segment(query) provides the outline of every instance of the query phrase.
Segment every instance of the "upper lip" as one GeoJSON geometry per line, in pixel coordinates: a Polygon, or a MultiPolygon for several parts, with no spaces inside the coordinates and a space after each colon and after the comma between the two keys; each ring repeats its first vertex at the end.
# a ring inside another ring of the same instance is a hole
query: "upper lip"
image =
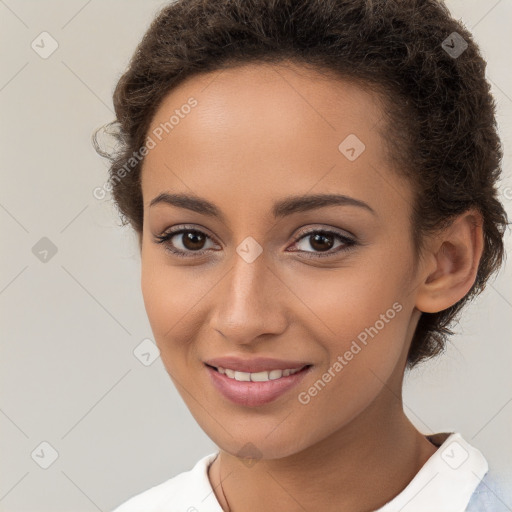
{"type": "Polygon", "coordinates": [[[205,364],[216,367],[216,368],[221,367],[243,372],[254,373],[269,370],[298,369],[312,364],[304,361],[281,360],[265,357],[255,357],[250,359],[233,356],[228,356],[224,357],[214,358],[204,361],[205,364]]]}

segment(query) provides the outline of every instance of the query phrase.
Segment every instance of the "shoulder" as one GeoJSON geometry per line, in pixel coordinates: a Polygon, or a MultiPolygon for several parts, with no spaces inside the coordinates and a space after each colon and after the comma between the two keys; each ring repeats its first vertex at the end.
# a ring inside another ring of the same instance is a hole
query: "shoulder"
{"type": "Polygon", "coordinates": [[[402,492],[378,510],[378,512],[430,512],[434,511],[453,512],[503,512],[511,510],[508,506],[509,501],[500,497],[497,480],[489,472],[489,466],[486,459],[480,451],[465,440],[460,433],[441,433],[426,436],[438,448],[402,492]]]}
{"type": "Polygon", "coordinates": [[[511,475],[506,476],[497,474],[490,470],[480,482],[472,495],[465,512],[507,512],[511,510],[512,500],[512,494],[511,475]]]}
{"type": "Polygon", "coordinates": [[[165,509],[171,512],[222,512],[208,479],[208,468],[219,453],[215,452],[200,459],[191,470],[181,473],[130,498],[111,512],[160,512],[165,509]]]}

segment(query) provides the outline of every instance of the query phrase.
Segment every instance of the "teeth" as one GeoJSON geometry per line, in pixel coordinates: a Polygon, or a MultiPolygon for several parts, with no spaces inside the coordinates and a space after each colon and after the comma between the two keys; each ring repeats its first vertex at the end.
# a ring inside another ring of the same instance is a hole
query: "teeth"
{"type": "Polygon", "coordinates": [[[242,381],[251,381],[251,374],[249,373],[237,371],[235,371],[234,376],[235,380],[242,381]]]}
{"type": "Polygon", "coordinates": [[[220,373],[225,375],[229,378],[239,381],[263,382],[289,376],[300,371],[303,368],[292,369],[278,370],[264,371],[252,373],[237,371],[226,368],[218,367],[217,369],[220,373]]]}

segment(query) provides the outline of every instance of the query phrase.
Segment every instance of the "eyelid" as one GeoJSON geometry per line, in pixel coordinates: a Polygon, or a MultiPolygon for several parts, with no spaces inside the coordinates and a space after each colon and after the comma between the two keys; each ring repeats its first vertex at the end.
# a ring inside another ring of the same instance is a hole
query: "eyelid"
{"type": "Polygon", "coordinates": [[[294,242],[311,233],[321,232],[326,233],[333,234],[352,241],[356,242],[356,237],[350,232],[339,228],[329,227],[325,227],[325,225],[314,225],[294,236],[294,242]]]}
{"type": "Polygon", "coordinates": [[[201,225],[195,224],[180,224],[166,229],[159,235],[154,235],[154,237],[159,239],[169,236],[167,235],[173,236],[180,233],[184,232],[193,231],[198,232],[205,235],[209,238],[215,241],[218,245],[220,243],[216,241],[216,237],[213,236],[207,228],[201,225]]]}
{"type": "Polygon", "coordinates": [[[359,245],[354,236],[347,236],[343,234],[336,228],[329,228],[313,227],[299,234],[294,238],[293,245],[312,234],[318,233],[330,235],[341,241],[341,246],[338,246],[334,251],[332,248],[326,251],[322,252],[298,250],[290,251],[291,252],[296,252],[308,255],[306,256],[302,256],[308,259],[334,258],[349,251],[359,245]]]}
{"type": "Polygon", "coordinates": [[[202,226],[194,225],[183,224],[164,230],[164,232],[159,235],[154,235],[155,243],[163,245],[165,250],[174,255],[180,257],[185,258],[198,257],[203,255],[211,249],[202,249],[198,251],[190,251],[186,252],[179,249],[171,248],[169,242],[173,237],[186,232],[197,232],[204,235],[218,245],[221,245],[216,242],[215,237],[211,236],[208,230],[202,226]]]}

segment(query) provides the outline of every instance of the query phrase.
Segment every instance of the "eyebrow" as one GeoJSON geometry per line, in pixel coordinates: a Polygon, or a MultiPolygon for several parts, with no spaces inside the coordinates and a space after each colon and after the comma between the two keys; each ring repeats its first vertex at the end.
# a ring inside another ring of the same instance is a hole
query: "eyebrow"
{"type": "MultiPolygon", "coordinates": [[[[272,211],[274,218],[282,218],[300,212],[308,211],[330,206],[353,206],[362,208],[377,216],[376,212],[365,202],[349,196],[337,194],[313,194],[315,195],[290,196],[280,200],[274,204],[272,211]]],[[[222,212],[216,205],[205,199],[200,197],[183,194],[172,194],[164,192],[160,194],[151,201],[149,207],[162,203],[186,209],[202,214],[219,219],[225,223],[225,218],[222,212]]]]}

